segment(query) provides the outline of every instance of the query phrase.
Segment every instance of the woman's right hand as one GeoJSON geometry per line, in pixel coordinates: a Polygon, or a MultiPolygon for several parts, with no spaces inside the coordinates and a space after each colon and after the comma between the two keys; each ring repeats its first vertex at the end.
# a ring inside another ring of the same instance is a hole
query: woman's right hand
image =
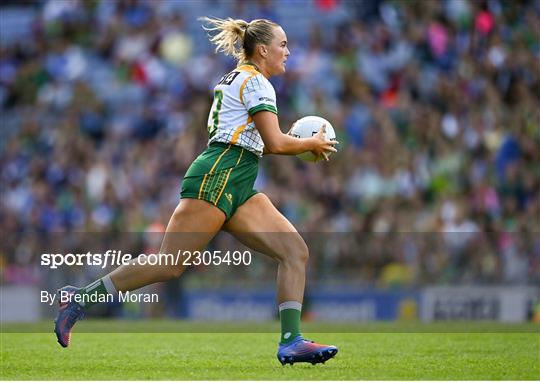
{"type": "Polygon", "coordinates": [[[323,124],[319,131],[313,136],[313,141],[314,147],[311,151],[317,158],[317,162],[323,159],[327,161],[329,160],[328,153],[331,152],[337,152],[337,150],[334,146],[339,143],[335,140],[328,140],[326,137],[326,124],[323,124]]]}

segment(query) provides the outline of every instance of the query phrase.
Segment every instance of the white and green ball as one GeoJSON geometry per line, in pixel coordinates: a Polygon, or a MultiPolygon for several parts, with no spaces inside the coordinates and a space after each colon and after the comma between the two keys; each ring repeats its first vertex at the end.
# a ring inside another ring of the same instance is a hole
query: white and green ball
{"type": "MultiPolygon", "coordinates": [[[[323,118],[316,116],[307,116],[298,120],[294,125],[289,134],[295,137],[300,138],[306,138],[311,137],[317,133],[321,129],[324,124],[326,124],[326,138],[330,140],[336,140],[336,135],[333,127],[330,122],[323,118]]],[[[317,158],[312,152],[308,151],[296,156],[305,161],[312,162],[316,162],[317,158]]],[[[328,155],[332,154],[329,151],[328,155]]]]}

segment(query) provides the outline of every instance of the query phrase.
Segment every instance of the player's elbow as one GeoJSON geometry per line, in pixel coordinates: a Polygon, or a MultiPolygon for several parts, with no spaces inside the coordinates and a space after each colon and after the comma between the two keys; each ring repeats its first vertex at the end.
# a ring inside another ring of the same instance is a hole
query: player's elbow
{"type": "Polygon", "coordinates": [[[284,145],[277,140],[271,140],[273,141],[265,142],[265,151],[269,154],[283,154],[285,149],[284,145]]]}

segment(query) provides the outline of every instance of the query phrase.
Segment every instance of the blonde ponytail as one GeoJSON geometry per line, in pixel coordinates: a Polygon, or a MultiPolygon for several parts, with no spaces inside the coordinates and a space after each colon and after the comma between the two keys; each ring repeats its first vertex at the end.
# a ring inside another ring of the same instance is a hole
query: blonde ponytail
{"type": "Polygon", "coordinates": [[[244,20],[228,18],[226,20],[215,18],[202,17],[200,19],[211,26],[203,26],[203,29],[210,33],[218,31],[219,32],[210,36],[210,41],[216,45],[216,52],[222,52],[227,55],[234,57],[239,60],[246,59],[243,56],[243,47],[242,47],[246,29],[250,24],[244,20]]]}
{"type": "Polygon", "coordinates": [[[278,24],[265,19],[258,19],[250,22],[240,19],[235,19],[229,18],[225,19],[202,17],[198,19],[210,25],[208,26],[203,25],[203,29],[209,33],[210,41],[216,45],[216,52],[222,52],[227,55],[234,57],[240,62],[247,61],[254,53],[256,44],[262,44],[269,45],[273,38],[273,30],[278,24]]]}

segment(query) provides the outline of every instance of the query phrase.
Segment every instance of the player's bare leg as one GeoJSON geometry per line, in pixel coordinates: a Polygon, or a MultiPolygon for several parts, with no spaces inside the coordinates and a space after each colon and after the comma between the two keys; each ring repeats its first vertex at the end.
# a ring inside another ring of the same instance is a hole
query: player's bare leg
{"type": "MultiPolygon", "coordinates": [[[[220,209],[203,200],[191,199],[183,199],[176,208],[169,221],[160,250],[160,254],[176,254],[179,250],[191,252],[204,249],[208,243],[220,230],[225,221],[225,215],[220,209]]],[[[122,266],[110,273],[110,277],[117,291],[130,291],[157,282],[166,281],[170,279],[179,277],[185,269],[181,262],[177,264],[145,265],[138,264],[136,258],[130,265],[122,266]]]]}
{"type": "Polygon", "coordinates": [[[291,223],[276,209],[266,195],[259,193],[251,198],[239,208],[223,228],[232,234],[244,244],[257,251],[278,260],[277,290],[282,330],[278,359],[282,364],[300,362],[323,363],[337,354],[338,349],[334,346],[321,345],[303,339],[300,333],[300,317],[305,285],[305,273],[309,254],[307,245],[291,223]]]}
{"type": "MultiPolygon", "coordinates": [[[[205,201],[193,199],[183,199],[176,208],[168,224],[161,248],[159,253],[176,253],[180,250],[192,252],[203,249],[221,228],[225,220],[225,214],[216,207],[205,201]]],[[[84,297],[92,294],[96,296],[111,294],[115,294],[119,291],[130,291],[157,282],[164,281],[180,276],[185,268],[180,260],[178,264],[171,262],[157,265],[143,264],[136,259],[129,264],[121,266],[109,274],[81,289],[69,286],[61,289],[61,293],[74,294],[80,294],[84,297]]],[[[55,324],[55,331],[59,344],[65,348],[69,345],[72,329],[75,323],[84,316],[84,308],[98,302],[97,298],[92,301],[85,299],[82,303],[78,303],[72,299],[68,301],[60,301],[60,309],[55,324]]]]}
{"type": "Polygon", "coordinates": [[[277,260],[278,264],[277,286],[278,302],[296,301],[302,304],[305,285],[305,273],[309,254],[307,245],[291,223],[276,209],[266,195],[259,193],[251,198],[239,208],[223,228],[232,234],[241,242],[254,250],[265,254],[277,260]]]}

